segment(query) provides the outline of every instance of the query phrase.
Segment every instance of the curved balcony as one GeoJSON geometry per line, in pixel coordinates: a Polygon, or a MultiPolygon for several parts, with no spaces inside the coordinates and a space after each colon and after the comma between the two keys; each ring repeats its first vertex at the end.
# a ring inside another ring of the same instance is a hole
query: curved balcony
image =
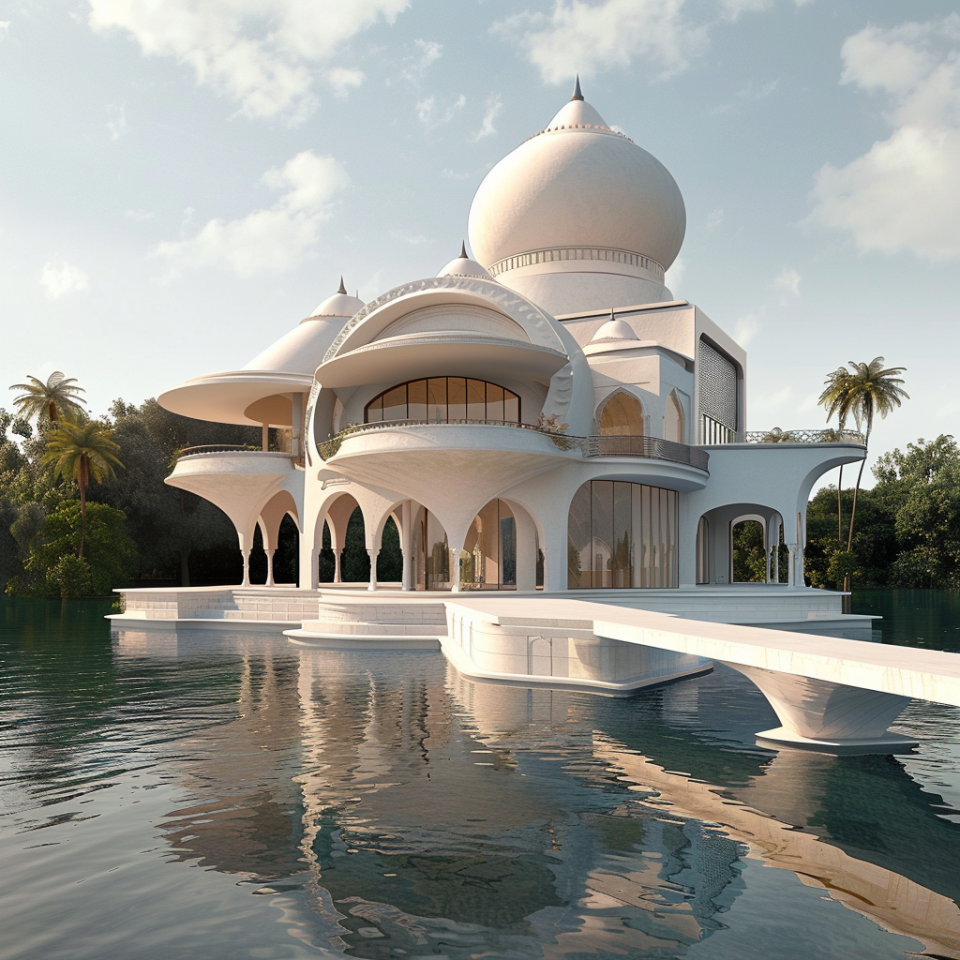
{"type": "Polygon", "coordinates": [[[217,455],[240,456],[255,455],[262,457],[275,457],[288,459],[297,459],[290,452],[269,450],[264,450],[259,447],[248,445],[234,445],[223,444],[219,445],[202,445],[185,448],[178,453],[177,461],[195,457],[207,457],[217,455]]]}
{"type": "Polygon", "coordinates": [[[865,446],[866,442],[863,434],[855,431],[840,431],[829,429],[795,429],[783,430],[777,426],[767,431],[748,431],[745,435],[745,443],[777,444],[781,443],[802,444],[849,444],[865,446]]]}
{"type": "Polygon", "coordinates": [[[378,431],[410,427],[455,426],[496,426],[531,431],[550,440],[559,451],[578,451],[583,458],[606,457],[624,457],[658,459],[688,465],[704,471],[708,471],[709,455],[707,451],[684,444],[646,436],[597,436],[583,437],[573,436],[541,424],[531,424],[514,421],[467,419],[445,419],[423,420],[403,419],[352,425],[318,446],[324,461],[337,455],[343,442],[350,438],[378,431]]]}

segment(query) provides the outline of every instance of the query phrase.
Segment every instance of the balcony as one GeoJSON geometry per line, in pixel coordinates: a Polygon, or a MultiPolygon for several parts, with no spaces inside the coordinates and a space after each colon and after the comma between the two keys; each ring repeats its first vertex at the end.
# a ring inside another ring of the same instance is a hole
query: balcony
{"type": "Polygon", "coordinates": [[[783,430],[777,426],[767,431],[750,431],[745,434],[745,443],[757,443],[770,444],[779,443],[802,444],[821,444],[828,443],[866,446],[864,434],[853,431],[838,431],[830,429],[797,429],[783,430]]]}
{"type": "Polygon", "coordinates": [[[624,457],[663,460],[691,466],[704,471],[708,471],[709,453],[702,449],[653,437],[641,436],[597,436],[583,437],[573,436],[541,424],[532,424],[510,421],[456,419],[413,420],[405,419],[352,425],[318,446],[324,461],[336,456],[345,440],[386,430],[398,430],[439,426],[495,426],[529,431],[550,440],[559,451],[576,451],[585,459],[600,457],[624,457]]]}

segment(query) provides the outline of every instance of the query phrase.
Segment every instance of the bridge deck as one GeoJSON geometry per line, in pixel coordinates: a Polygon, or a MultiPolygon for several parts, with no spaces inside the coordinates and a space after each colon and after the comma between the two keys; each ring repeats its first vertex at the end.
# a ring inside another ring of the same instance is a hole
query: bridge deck
{"type": "Polygon", "coordinates": [[[689,654],[713,660],[918,699],[960,706],[960,654],[731,624],[709,622],[579,600],[551,599],[547,605],[537,598],[460,598],[447,604],[471,610],[486,620],[504,625],[524,625],[592,630],[597,636],[689,654]]]}

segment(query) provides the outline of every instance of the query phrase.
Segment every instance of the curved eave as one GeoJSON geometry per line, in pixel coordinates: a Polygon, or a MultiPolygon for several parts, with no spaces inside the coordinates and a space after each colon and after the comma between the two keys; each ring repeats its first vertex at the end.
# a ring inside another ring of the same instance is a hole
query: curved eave
{"type": "Polygon", "coordinates": [[[188,380],[161,394],[158,399],[159,404],[170,412],[201,420],[242,425],[260,425],[260,421],[248,417],[246,412],[252,404],[270,397],[309,392],[313,381],[311,376],[294,372],[260,371],[245,370],[207,375],[188,380]]]}
{"type": "Polygon", "coordinates": [[[566,354],[541,346],[514,340],[462,337],[440,339],[420,336],[415,339],[399,338],[378,341],[334,357],[318,368],[316,378],[324,388],[341,388],[392,381],[397,382],[431,376],[461,376],[488,379],[496,373],[547,381],[569,361],[566,354]]]}

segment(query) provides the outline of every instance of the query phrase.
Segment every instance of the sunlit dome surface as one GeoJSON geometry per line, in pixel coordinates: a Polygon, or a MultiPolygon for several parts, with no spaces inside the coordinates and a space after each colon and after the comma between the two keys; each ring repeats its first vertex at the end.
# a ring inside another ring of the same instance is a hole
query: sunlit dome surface
{"type": "Polygon", "coordinates": [[[438,273],[438,277],[466,276],[489,280],[493,279],[485,268],[477,261],[468,257],[464,243],[462,245],[460,255],[445,265],[438,273]]]}
{"type": "Polygon", "coordinates": [[[469,237],[476,259],[488,269],[506,258],[533,251],[585,246],[626,251],[652,259],[665,270],[673,263],[681,247],[685,230],[685,209],[679,187],[662,163],[627,137],[611,128],[593,107],[578,97],[573,99],[564,106],[544,130],[527,140],[492,169],[476,192],[469,218],[469,237]]]}

